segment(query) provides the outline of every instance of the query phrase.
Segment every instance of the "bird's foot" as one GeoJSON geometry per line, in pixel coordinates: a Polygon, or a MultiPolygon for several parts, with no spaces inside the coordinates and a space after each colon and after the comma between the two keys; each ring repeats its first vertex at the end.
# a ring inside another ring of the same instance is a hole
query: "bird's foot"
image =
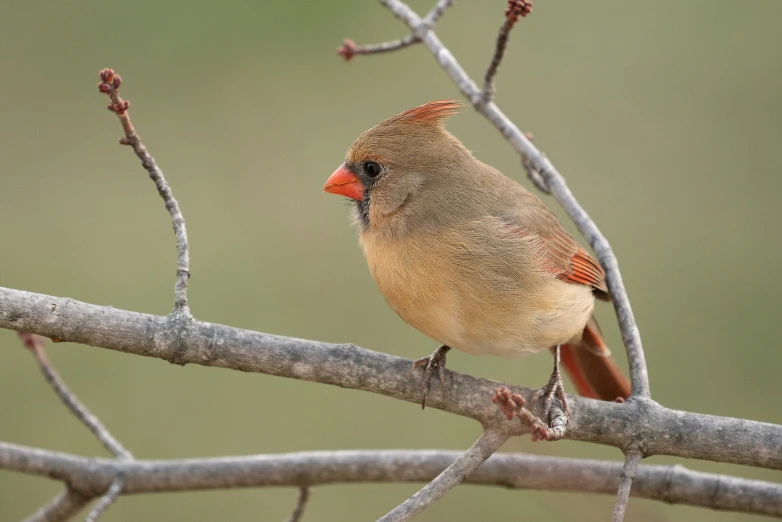
{"type": "Polygon", "coordinates": [[[552,413],[552,403],[555,396],[559,401],[562,409],[569,419],[571,416],[571,411],[564,392],[563,382],[561,374],[559,370],[559,346],[557,346],[555,353],[555,365],[548,383],[543,387],[533,393],[530,403],[530,408],[533,408],[536,402],[539,398],[543,397],[542,417],[547,418],[550,424],[554,419],[552,413]]]}
{"type": "Polygon", "coordinates": [[[422,409],[425,409],[426,400],[430,386],[430,378],[435,369],[437,370],[439,375],[442,389],[445,387],[445,377],[446,355],[450,347],[443,345],[432,353],[431,355],[414,361],[410,373],[411,375],[419,366],[424,368],[424,375],[422,385],[422,391],[423,395],[422,402],[422,409]]]}

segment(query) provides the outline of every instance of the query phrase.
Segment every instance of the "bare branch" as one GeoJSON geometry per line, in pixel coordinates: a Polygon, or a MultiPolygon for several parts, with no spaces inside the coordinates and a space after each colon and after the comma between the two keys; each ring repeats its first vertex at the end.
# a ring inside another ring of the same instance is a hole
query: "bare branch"
{"type": "Polygon", "coordinates": [[[291,515],[286,522],[299,522],[304,514],[304,511],[310,495],[309,487],[302,487],[298,498],[297,503],[291,515]]]}
{"type": "MultiPolygon", "coordinates": [[[[341,45],[337,49],[337,54],[342,57],[345,61],[350,61],[355,55],[366,55],[386,53],[396,51],[420,42],[420,38],[413,33],[404,37],[394,40],[377,44],[357,45],[350,39],[345,39],[341,45]]],[[[436,4],[424,19],[424,23],[431,27],[435,24],[448,8],[453,4],[453,0],[439,0],[436,4]]]]}
{"type": "Polygon", "coordinates": [[[484,100],[483,93],[427,24],[404,3],[398,0],[379,0],[382,4],[411,29],[412,33],[420,38],[440,65],[478,112],[488,119],[521,156],[527,160],[531,169],[539,173],[549,191],[565,210],[592,248],[606,273],[608,286],[616,312],[628,357],[632,386],[631,393],[633,398],[650,399],[648,373],[639,332],[615,256],[607,240],[570,191],[563,177],[545,155],[541,153],[506,115],[493,102],[484,100]]]}
{"type": "Polygon", "coordinates": [[[123,490],[123,481],[120,479],[116,479],[111,485],[108,490],[98,501],[85,519],[85,522],[95,522],[116,500],[123,490]]]}
{"type": "Polygon", "coordinates": [[[46,355],[44,345],[44,339],[36,335],[23,332],[19,332],[19,336],[26,348],[28,348],[34,356],[46,380],[61,400],[71,412],[75,416],[89,429],[107,450],[117,457],[127,459],[133,458],[131,453],[114,437],[95,415],[90,412],[68,388],[57,371],[50,363],[46,355]]]}
{"type": "Polygon", "coordinates": [[[622,522],[624,517],[633,482],[637,468],[642,456],[639,450],[635,449],[627,450],[625,461],[620,475],[620,479],[616,502],[612,518],[612,522],[622,522]]]}
{"type": "MultiPolygon", "coordinates": [[[[164,317],[87,304],[73,300],[0,287],[0,328],[30,332],[45,336],[183,364],[190,363],[279,376],[361,390],[420,404],[420,381],[407,375],[413,361],[391,355],[368,350],[349,344],[334,344],[255,332],[196,320],[180,323],[164,317]]],[[[667,455],[734,463],[782,470],[782,426],[748,420],[682,412],[666,408],[650,400],[635,400],[621,404],[568,396],[573,412],[566,438],[626,448],[643,433],[645,455],[667,455]]],[[[446,388],[428,396],[427,406],[470,418],[487,426],[501,414],[490,399],[500,383],[446,370],[446,388]]],[[[529,401],[533,390],[518,387],[508,387],[529,401]]],[[[528,428],[513,423],[516,435],[528,432],[528,428]]]]}
{"type": "Polygon", "coordinates": [[[435,5],[425,17],[424,19],[424,23],[431,27],[436,23],[449,7],[453,5],[454,0],[439,0],[435,5]]]}
{"type": "Polygon", "coordinates": [[[475,443],[427,485],[383,517],[377,522],[403,522],[409,520],[424,510],[460,483],[482,464],[508,440],[511,434],[495,427],[489,427],[483,431],[481,435],[475,443]]]}
{"type": "MultiPolygon", "coordinates": [[[[417,483],[431,481],[458,458],[462,452],[433,450],[382,450],[303,452],[284,454],[174,460],[147,460],[125,461],[89,458],[0,442],[0,468],[67,482],[84,495],[93,496],[102,494],[120,474],[125,482],[124,494],[187,491],[230,488],[267,487],[308,487],[333,484],[404,482],[417,483]]],[[[634,481],[633,495],[664,502],[782,517],[782,484],[691,471],[681,466],[650,466],[640,465],[634,481]]],[[[622,464],[618,462],[516,454],[495,454],[466,478],[465,483],[518,489],[609,494],[616,494],[622,464]]]]}
{"type": "Polygon", "coordinates": [[[494,80],[505,52],[510,32],[520,17],[525,17],[532,11],[532,4],[531,0],[509,0],[507,9],[505,13],[505,20],[498,33],[495,50],[484,78],[483,98],[486,103],[492,100],[495,93],[494,80]]]}
{"type": "Polygon", "coordinates": [[[408,35],[402,38],[382,43],[365,45],[357,45],[350,39],[345,39],[342,44],[337,50],[337,54],[343,57],[344,61],[350,61],[354,56],[359,55],[380,54],[395,51],[419,42],[421,41],[412,35],[408,35]]]}
{"type": "Polygon", "coordinates": [[[65,490],[53,498],[54,499],[21,522],[64,522],[70,519],[78,513],[90,500],[90,498],[66,486],[65,490]]]}
{"type": "Polygon", "coordinates": [[[190,275],[189,260],[189,249],[185,221],[178,204],[162,171],[157,165],[154,159],[148,152],[134,128],[127,112],[129,101],[121,99],[118,91],[123,79],[111,69],[104,69],[100,73],[99,91],[110,96],[111,102],[107,107],[118,116],[126,137],[120,140],[121,144],[130,145],[153,181],[170,214],[176,238],[178,261],[175,288],[175,301],[174,312],[180,312],[189,317],[189,310],[187,298],[187,286],[190,275]]]}

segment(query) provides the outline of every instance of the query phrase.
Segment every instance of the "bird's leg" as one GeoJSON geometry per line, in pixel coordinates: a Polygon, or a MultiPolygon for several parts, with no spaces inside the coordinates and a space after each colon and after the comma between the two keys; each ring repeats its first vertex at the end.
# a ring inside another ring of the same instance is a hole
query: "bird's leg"
{"type": "Polygon", "coordinates": [[[559,369],[560,357],[560,345],[556,345],[554,353],[555,362],[553,370],[548,383],[533,394],[530,404],[530,410],[534,406],[535,402],[543,395],[543,415],[550,423],[550,411],[554,396],[558,398],[566,415],[570,418],[571,414],[564,392],[562,376],[559,369]]]}
{"type": "Polygon", "coordinates": [[[437,369],[441,383],[441,388],[444,388],[446,357],[447,352],[452,348],[448,346],[443,345],[436,350],[429,356],[414,361],[410,372],[411,374],[421,365],[424,369],[424,374],[422,386],[423,397],[422,400],[422,409],[425,409],[426,400],[430,386],[430,378],[434,370],[437,369]]]}

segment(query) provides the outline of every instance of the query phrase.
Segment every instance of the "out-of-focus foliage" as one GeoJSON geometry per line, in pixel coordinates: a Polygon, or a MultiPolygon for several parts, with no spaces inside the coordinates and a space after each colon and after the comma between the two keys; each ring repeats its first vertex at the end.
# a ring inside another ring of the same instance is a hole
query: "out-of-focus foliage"
{"type": "MultiPolygon", "coordinates": [[[[171,307],[176,255],[169,217],[133,153],[117,144],[122,131],[95,87],[99,68],[112,67],[122,74],[133,121],[169,179],[187,220],[192,252],[191,306],[198,318],[252,329],[332,341],[346,341],[412,358],[428,354],[436,345],[397,319],[374,287],[347,221],[347,205],[320,190],[356,135],[389,115],[427,101],[459,95],[424,47],[343,63],[334,53],[343,36],[369,43],[404,35],[402,25],[374,2],[137,2],[130,4],[91,1],[6,3],[0,8],[0,175],[0,285],[165,315],[171,307]]],[[[779,337],[782,243],[778,240],[782,161],[782,51],[779,2],[568,2],[537,2],[533,14],[517,25],[497,81],[499,104],[553,160],[616,250],[644,339],[654,398],[668,407],[782,423],[779,337]]],[[[170,364],[66,343],[49,348],[51,357],[71,386],[133,452],[143,459],[349,448],[467,448],[479,432],[471,421],[368,394],[259,375],[170,364]]],[[[57,401],[12,332],[0,331],[0,439],[88,455],[104,455],[100,447],[57,401]]],[[[605,521],[614,500],[608,497],[512,491],[464,486],[421,515],[421,521],[534,520],[605,521]]],[[[273,489],[122,497],[104,520],[284,520],[296,501],[296,490],[273,489]]],[[[443,17],[438,33],[476,79],[483,76],[506,5],[496,2],[460,2],[443,17]]],[[[305,521],[372,520],[414,492],[416,484],[316,487],[305,521]]],[[[467,108],[448,125],[482,159],[525,183],[518,157],[487,122],[467,108]]],[[[512,362],[457,353],[448,358],[451,369],[530,386],[544,383],[552,362],[547,354],[512,362]]],[[[0,471],[0,520],[21,519],[61,488],[57,483],[0,471]]],[[[631,501],[628,520],[730,522],[757,518],[635,500],[631,501]]],[[[571,442],[548,444],[513,439],[503,450],[620,459],[617,450],[571,442]]],[[[693,461],[688,467],[779,481],[780,473],[693,461]]],[[[600,305],[599,317],[618,358],[624,358],[610,306],[600,305]]],[[[416,1],[412,6],[423,13],[430,2],[416,1]]]]}

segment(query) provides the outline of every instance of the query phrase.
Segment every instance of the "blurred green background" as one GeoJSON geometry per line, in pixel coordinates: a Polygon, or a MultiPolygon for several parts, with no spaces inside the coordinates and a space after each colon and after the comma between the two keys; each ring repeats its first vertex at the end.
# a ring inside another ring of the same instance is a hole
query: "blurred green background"
{"type": "MultiPolygon", "coordinates": [[[[99,69],[111,66],[122,75],[134,123],[171,183],[188,223],[192,257],[191,306],[199,319],[280,334],[355,344],[415,359],[437,346],[395,317],[374,286],[347,220],[348,206],[320,189],[357,134],[396,112],[432,100],[460,95],[423,47],[343,63],[334,52],[344,36],[364,44],[403,36],[405,28],[375,2],[105,2],[75,0],[68,2],[4,2],[0,9],[0,220],[3,240],[0,285],[148,313],[164,314],[171,310],[175,254],[169,218],[158,195],[131,151],[117,145],[122,130],[95,87],[99,69]]],[[[782,424],[779,334],[782,243],[778,240],[782,126],[782,4],[774,0],[746,2],[569,2],[536,2],[534,13],[517,25],[498,79],[498,103],[552,159],[614,246],[644,339],[654,398],[668,407],[782,424]]],[[[472,421],[369,394],[254,374],[168,363],[65,343],[49,348],[50,356],[72,388],[139,458],[167,458],[357,448],[468,448],[479,432],[472,421]]],[[[96,442],[61,406],[12,332],[0,331],[0,440],[89,455],[105,455],[96,442]]],[[[517,520],[602,522],[609,516],[614,498],[463,486],[420,516],[421,521],[517,520]]],[[[124,497],[102,518],[107,521],[156,520],[284,520],[298,495],[294,489],[251,490],[124,497]]],[[[506,3],[461,1],[440,21],[439,35],[474,78],[483,77],[506,3]]],[[[317,487],[305,521],[374,520],[419,488],[416,484],[317,487]]],[[[478,156],[528,186],[515,152],[486,121],[468,108],[448,125],[478,156]]],[[[552,362],[546,354],[511,362],[456,353],[448,368],[531,387],[545,382],[552,362]]],[[[60,490],[60,483],[0,471],[0,520],[20,519],[60,490]]],[[[760,518],[633,499],[627,520],[728,522],[760,518]]],[[[620,460],[617,449],[571,442],[545,444],[516,439],[502,450],[620,460]]],[[[688,467],[780,482],[781,473],[689,460],[688,467]]],[[[599,304],[598,316],[616,355],[625,362],[611,307],[599,304]]],[[[431,0],[411,3],[422,14],[431,0]]],[[[650,458],[649,463],[681,462],[677,459],[650,458]]]]}

